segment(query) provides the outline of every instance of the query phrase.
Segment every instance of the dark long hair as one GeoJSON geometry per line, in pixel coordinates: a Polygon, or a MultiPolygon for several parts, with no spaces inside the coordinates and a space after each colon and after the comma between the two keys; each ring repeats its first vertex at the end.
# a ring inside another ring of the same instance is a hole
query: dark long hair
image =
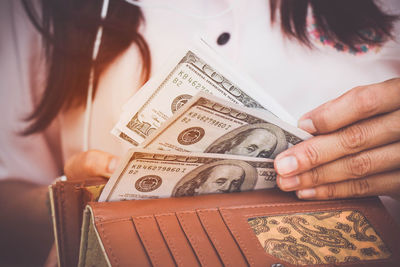
{"type": "Polygon", "coordinates": [[[307,24],[306,22],[308,9],[310,6],[318,28],[318,31],[327,38],[336,43],[342,44],[354,49],[357,44],[380,45],[393,36],[391,34],[393,23],[399,17],[392,14],[386,14],[377,6],[373,0],[274,0],[270,0],[271,20],[273,23],[277,20],[276,15],[279,10],[280,17],[281,29],[286,36],[294,38],[308,46],[312,46],[307,31],[307,24]]]}
{"type": "Polygon", "coordinates": [[[90,71],[92,64],[91,60],[95,37],[99,24],[103,24],[103,32],[102,41],[96,62],[93,63],[95,68],[94,89],[94,97],[96,92],[96,86],[99,76],[110,63],[133,43],[137,45],[139,49],[143,66],[142,76],[143,82],[149,78],[151,66],[150,52],[146,42],[138,31],[140,25],[143,21],[141,9],[122,0],[110,0],[108,14],[104,22],[100,18],[100,13],[102,1],[94,0],[41,0],[41,12],[35,12],[33,2],[29,0],[22,0],[25,10],[33,24],[41,34],[44,40],[47,69],[47,78],[44,93],[38,105],[26,120],[32,122],[23,134],[27,135],[44,130],[61,110],[66,110],[84,105],[86,101],[90,71]]]}
{"type": "MultiPolygon", "coordinates": [[[[103,70],[119,55],[123,52],[133,43],[137,45],[140,51],[143,68],[142,73],[143,82],[149,78],[151,67],[150,52],[146,42],[138,31],[140,24],[144,21],[140,8],[120,0],[111,0],[107,17],[103,23],[100,19],[101,0],[40,0],[41,11],[36,13],[32,0],[21,0],[28,16],[43,38],[46,58],[47,76],[45,90],[39,103],[26,120],[30,123],[23,133],[27,135],[41,131],[47,128],[60,111],[85,105],[89,79],[90,68],[94,63],[95,73],[95,86],[103,70]],[[104,25],[103,37],[97,61],[93,63],[91,58],[96,31],[101,22],[104,25]]],[[[280,25],[284,35],[291,37],[303,44],[312,47],[306,28],[306,22],[307,8],[311,7],[320,31],[333,40],[348,46],[353,47],[358,44],[381,44],[391,36],[391,31],[396,17],[382,12],[373,0],[270,0],[272,22],[277,22],[276,12],[280,11],[280,25]],[[371,38],[364,34],[362,30],[369,30],[383,38],[371,38]]]]}

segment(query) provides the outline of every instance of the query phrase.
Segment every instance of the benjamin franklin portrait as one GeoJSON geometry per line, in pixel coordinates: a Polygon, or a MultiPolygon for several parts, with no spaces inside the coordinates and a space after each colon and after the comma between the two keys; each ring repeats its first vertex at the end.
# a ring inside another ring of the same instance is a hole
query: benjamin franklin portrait
{"type": "Polygon", "coordinates": [[[238,160],[223,160],[203,165],[193,170],[185,176],[178,182],[173,191],[172,196],[176,197],[197,195],[215,193],[225,193],[245,191],[253,189],[257,180],[257,173],[255,168],[246,162],[238,160]]]}
{"type": "Polygon", "coordinates": [[[268,123],[258,123],[256,124],[251,124],[242,126],[229,132],[212,143],[204,152],[208,153],[231,154],[267,158],[273,158],[288,147],[288,143],[282,129],[275,125],[268,123]]]}

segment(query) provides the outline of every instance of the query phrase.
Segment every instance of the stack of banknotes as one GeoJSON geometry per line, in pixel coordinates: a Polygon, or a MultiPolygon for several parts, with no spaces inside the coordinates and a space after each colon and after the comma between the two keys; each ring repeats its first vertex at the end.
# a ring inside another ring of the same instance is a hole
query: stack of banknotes
{"type": "Polygon", "coordinates": [[[195,45],[188,45],[172,55],[161,71],[154,76],[127,102],[119,121],[111,132],[124,142],[128,142],[133,146],[120,162],[119,166],[106,185],[98,201],[111,201],[186,196],[213,193],[227,193],[276,187],[276,175],[273,164],[273,158],[286,149],[312,136],[286,122],[294,122],[289,114],[260,87],[241,71],[234,68],[204,43],[200,42],[195,45]]]}

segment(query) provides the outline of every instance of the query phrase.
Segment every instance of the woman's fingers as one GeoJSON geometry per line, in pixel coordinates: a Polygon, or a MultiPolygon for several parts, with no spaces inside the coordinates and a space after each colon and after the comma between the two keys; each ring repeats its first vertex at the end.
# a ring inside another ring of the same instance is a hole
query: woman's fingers
{"type": "Polygon", "coordinates": [[[393,111],[400,108],[400,78],[396,78],[380,83],[364,86],[357,87],[349,91],[340,97],[324,104],[303,116],[299,121],[299,127],[313,134],[329,133],[358,121],[377,115],[393,111]]]}
{"type": "Polygon", "coordinates": [[[342,96],[325,104],[303,116],[298,126],[311,133],[319,135],[288,149],[275,158],[275,168],[278,174],[278,185],[285,191],[297,190],[298,197],[306,199],[325,199],[377,195],[400,195],[400,89],[400,78],[377,84],[354,88],[342,96]]]}
{"type": "Polygon", "coordinates": [[[90,177],[104,177],[109,178],[112,174],[117,166],[118,158],[113,155],[106,152],[101,151],[97,150],[88,150],[90,151],[83,152],[76,154],[69,159],[67,161],[64,168],[64,172],[68,179],[73,180],[86,179],[90,177]]]}
{"type": "Polygon", "coordinates": [[[313,188],[305,189],[297,191],[297,196],[302,199],[333,199],[353,197],[359,197],[383,195],[388,195],[399,199],[400,191],[400,170],[395,170],[397,171],[388,172],[370,176],[359,179],[354,179],[346,181],[318,186],[313,188]]]}
{"type": "Polygon", "coordinates": [[[293,176],[306,171],[310,170],[315,167],[348,155],[353,154],[368,149],[398,141],[400,138],[400,110],[382,115],[351,125],[333,133],[317,136],[288,149],[277,156],[275,160],[275,168],[280,176],[293,176]]]}
{"type": "Polygon", "coordinates": [[[356,179],[375,174],[400,169],[400,142],[398,142],[381,147],[369,150],[333,161],[315,168],[309,171],[290,177],[283,177],[279,176],[277,180],[278,186],[285,191],[289,191],[310,188],[325,184],[338,182],[350,179],[356,179]]]}

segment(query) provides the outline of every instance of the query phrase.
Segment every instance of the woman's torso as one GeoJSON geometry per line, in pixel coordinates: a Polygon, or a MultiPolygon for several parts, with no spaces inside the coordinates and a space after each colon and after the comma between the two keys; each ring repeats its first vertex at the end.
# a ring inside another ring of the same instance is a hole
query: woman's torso
{"type": "MultiPolygon", "coordinates": [[[[311,49],[283,36],[278,24],[272,26],[270,22],[269,2],[263,0],[251,1],[193,1],[183,6],[184,1],[169,1],[169,6],[177,6],[188,15],[159,6],[162,1],[146,1],[149,7],[141,7],[146,21],[142,26],[141,31],[149,46],[152,58],[152,73],[156,73],[162,67],[162,63],[176,46],[197,36],[201,36],[208,42],[224,57],[232,61],[265,89],[265,93],[276,99],[296,120],[304,113],[321,104],[340,95],[355,86],[383,81],[400,75],[400,45],[390,40],[381,47],[368,48],[367,51],[355,54],[348,51],[339,51],[330,44],[322,44],[313,30],[312,21],[307,24],[315,48],[311,49]],[[220,13],[230,7],[234,10],[220,17],[204,19],[194,18],[189,15],[200,14],[207,16],[220,13]],[[227,33],[231,36],[226,44],[218,45],[217,40],[222,33],[227,33]]],[[[138,49],[133,45],[112,63],[100,78],[98,91],[93,102],[93,109],[90,127],[90,148],[103,150],[121,156],[129,147],[110,134],[110,130],[118,120],[124,103],[141,87],[140,80],[141,63],[138,49]]],[[[65,159],[71,155],[82,150],[84,108],[67,112],[60,116],[62,151],[65,159]]],[[[395,31],[399,32],[399,23],[397,23],[395,31]]]]}

